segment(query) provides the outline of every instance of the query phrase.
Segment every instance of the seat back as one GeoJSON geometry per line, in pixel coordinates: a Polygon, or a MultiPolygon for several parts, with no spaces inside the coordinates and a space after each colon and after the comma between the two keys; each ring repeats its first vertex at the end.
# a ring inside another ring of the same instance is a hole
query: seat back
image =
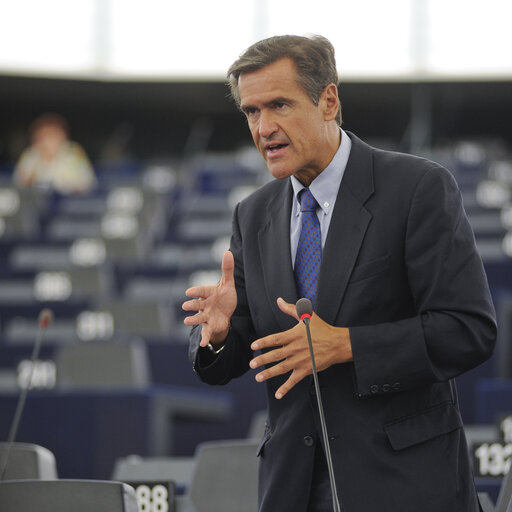
{"type": "Polygon", "coordinates": [[[115,463],[112,475],[112,480],[122,481],[122,482],[173,481],[179,489],[188,489],[192,476],[196,460],[192,457],[181,456],[151,457],[127,456],[129,457],[119,458],[115,463]]]}
{"type": "Polygon", "coordinates": [[[254,413],[251,419],[248,431],[247,437],[251,439],[255,439],[260,440],[263,436],[265,431],[265,427],[267,419],[267,413],[266,409],[262,409],[264,410],[259,410],[254,413]]]}
{"type": "Polygon", "coordinates": [[[129,387],[142,388],[148,386],[151,380],[149,360],[145,343],[117,344],[98,343],[63,346],[58,349],[56,357],[57,377],[57,384],[60,389],[81,388],[89,389],[106,387],[110,388],[129,387]]]}
{"type": "Polygon", "coordinates": [[[138,507],[134,489],[128,485],[118,482],[87,480],[17,480],[0,482],[0,511],[5,512],[17,512],[21,511],[40,512],[138,512],[138,507]]]}
{"type": "Polygon", "coordinates": [[[496,512],[512,512],[512,471],[509,469],[508,473],[504,477],[503,481],[501,485],[496,505],[496,512]]]}
{"type": "Polygon", "coordinates": [[[41,479],[50,480],[57,479],[57,469],[54,454],[49,450],[37,444],[23,443],[12,443],[9,450],[9,443],[5,442],[0,442],[0,471],[3,471],[6,461],[7,463],[4,480],[37,479],[41,479]],[[8,456],[8,461],[5,460],[8,456]]]}
{"type": "Polygon", "coordinates": [[[189,493],[189,498],[197,512],[243,512],[257,511],[258,469],[258,461],[256,455],[258,440],[234,440],[206,442],[199,445],[196,451],[196,463],[191,482],[189,493]]]}

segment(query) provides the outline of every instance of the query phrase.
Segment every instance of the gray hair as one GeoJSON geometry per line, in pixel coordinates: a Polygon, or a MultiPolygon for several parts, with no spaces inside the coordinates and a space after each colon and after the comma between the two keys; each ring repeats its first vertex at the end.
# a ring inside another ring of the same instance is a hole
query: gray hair
{"type": "MultiPolygon", "coordinates": [[[[256,71],[283,58],[289,58],[293,60],[297,71],[297,83],[308,95],[316,106],[318,105],[321,94],[328,85],[332,83],[338,86],[338,77],[335,58],[335,52],[331,43],[324,37],[317,35],[307,37],[292,35],[270,37],[258,42],[249,47],[230,67],[227,74],[231,95],[238,106],[240,106],[240,99],[238,87],[238,80],[241,74],[256,71]]],[[[336,117],[337,124],[342,125],[341,104],[336,117]]]]}

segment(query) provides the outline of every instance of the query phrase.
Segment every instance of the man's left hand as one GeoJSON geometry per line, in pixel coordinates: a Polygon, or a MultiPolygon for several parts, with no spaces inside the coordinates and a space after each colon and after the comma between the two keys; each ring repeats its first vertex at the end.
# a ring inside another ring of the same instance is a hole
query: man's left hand
{"type": "MultiPolygon", "coordinates": [[[[292,372],[286,382],[277,390],[275,395],[277,399],[281,398],[292,388],[305,377],[312,373],[312,365],[306,330],[301,322],[289,330],[264,337],[254,341],[251,346],[252,350],[257,350],[269,348],[273,349],[259,355],[250,362],[250,367],[254,369],[266,364],[273,363],[278,363],[256,374],[256,381],[262,382],[281,374],[292,372]]],[[[344,327],[333,327],[314,313],[311,318],[310,324],[316,367],[318,371],[324,370],[334,364],[347,362],[353,360],[349,329],[344,327]]],[[[299,320],[295,305],[287,303],[280,297],[276,302],[281,311],[299,320]]]]}

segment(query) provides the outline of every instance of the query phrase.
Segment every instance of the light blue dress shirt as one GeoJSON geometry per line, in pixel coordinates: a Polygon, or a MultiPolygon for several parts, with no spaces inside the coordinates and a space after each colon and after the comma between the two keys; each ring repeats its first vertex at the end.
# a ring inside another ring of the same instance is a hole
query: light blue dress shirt
{"type": "MultiPolygon", "coordinates": [[[[350,139],[346,133],[340,128],[341,132],[341,142],[339,147],[333,158],[329,164],[313,181],[309,187],[309,189],[320,206],[317,210],[317,214],[320,224],[322,240],[322,248],[324,247],[332,215],[339,189],[349,157],[352,144],[350,139]]],[[[298,200],[298,194],[304,187],[296,177],[291,175],[291,181],[294,192],[294,199],[292,203],[290,237],[292,260],[292,264],[294,267],[299,238],[301,229],[301,220],[300,203],[298,200]]]]}

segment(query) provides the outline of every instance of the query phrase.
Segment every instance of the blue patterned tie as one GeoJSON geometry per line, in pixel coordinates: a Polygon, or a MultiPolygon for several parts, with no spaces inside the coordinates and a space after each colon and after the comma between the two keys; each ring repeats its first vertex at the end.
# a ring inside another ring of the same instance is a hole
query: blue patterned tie
{"type": "Polygon", "coordinates": [[[295,264],[295,277],[298,296],[300,298],[304,297],[310,299],[314,307],[316,304],[317,288],[320,269],[322,251],[320,226],[316,211],[318,204],[308,188],[299,191],[299,198],[301,205],[301,231],[298,243],[295,264]]]}

